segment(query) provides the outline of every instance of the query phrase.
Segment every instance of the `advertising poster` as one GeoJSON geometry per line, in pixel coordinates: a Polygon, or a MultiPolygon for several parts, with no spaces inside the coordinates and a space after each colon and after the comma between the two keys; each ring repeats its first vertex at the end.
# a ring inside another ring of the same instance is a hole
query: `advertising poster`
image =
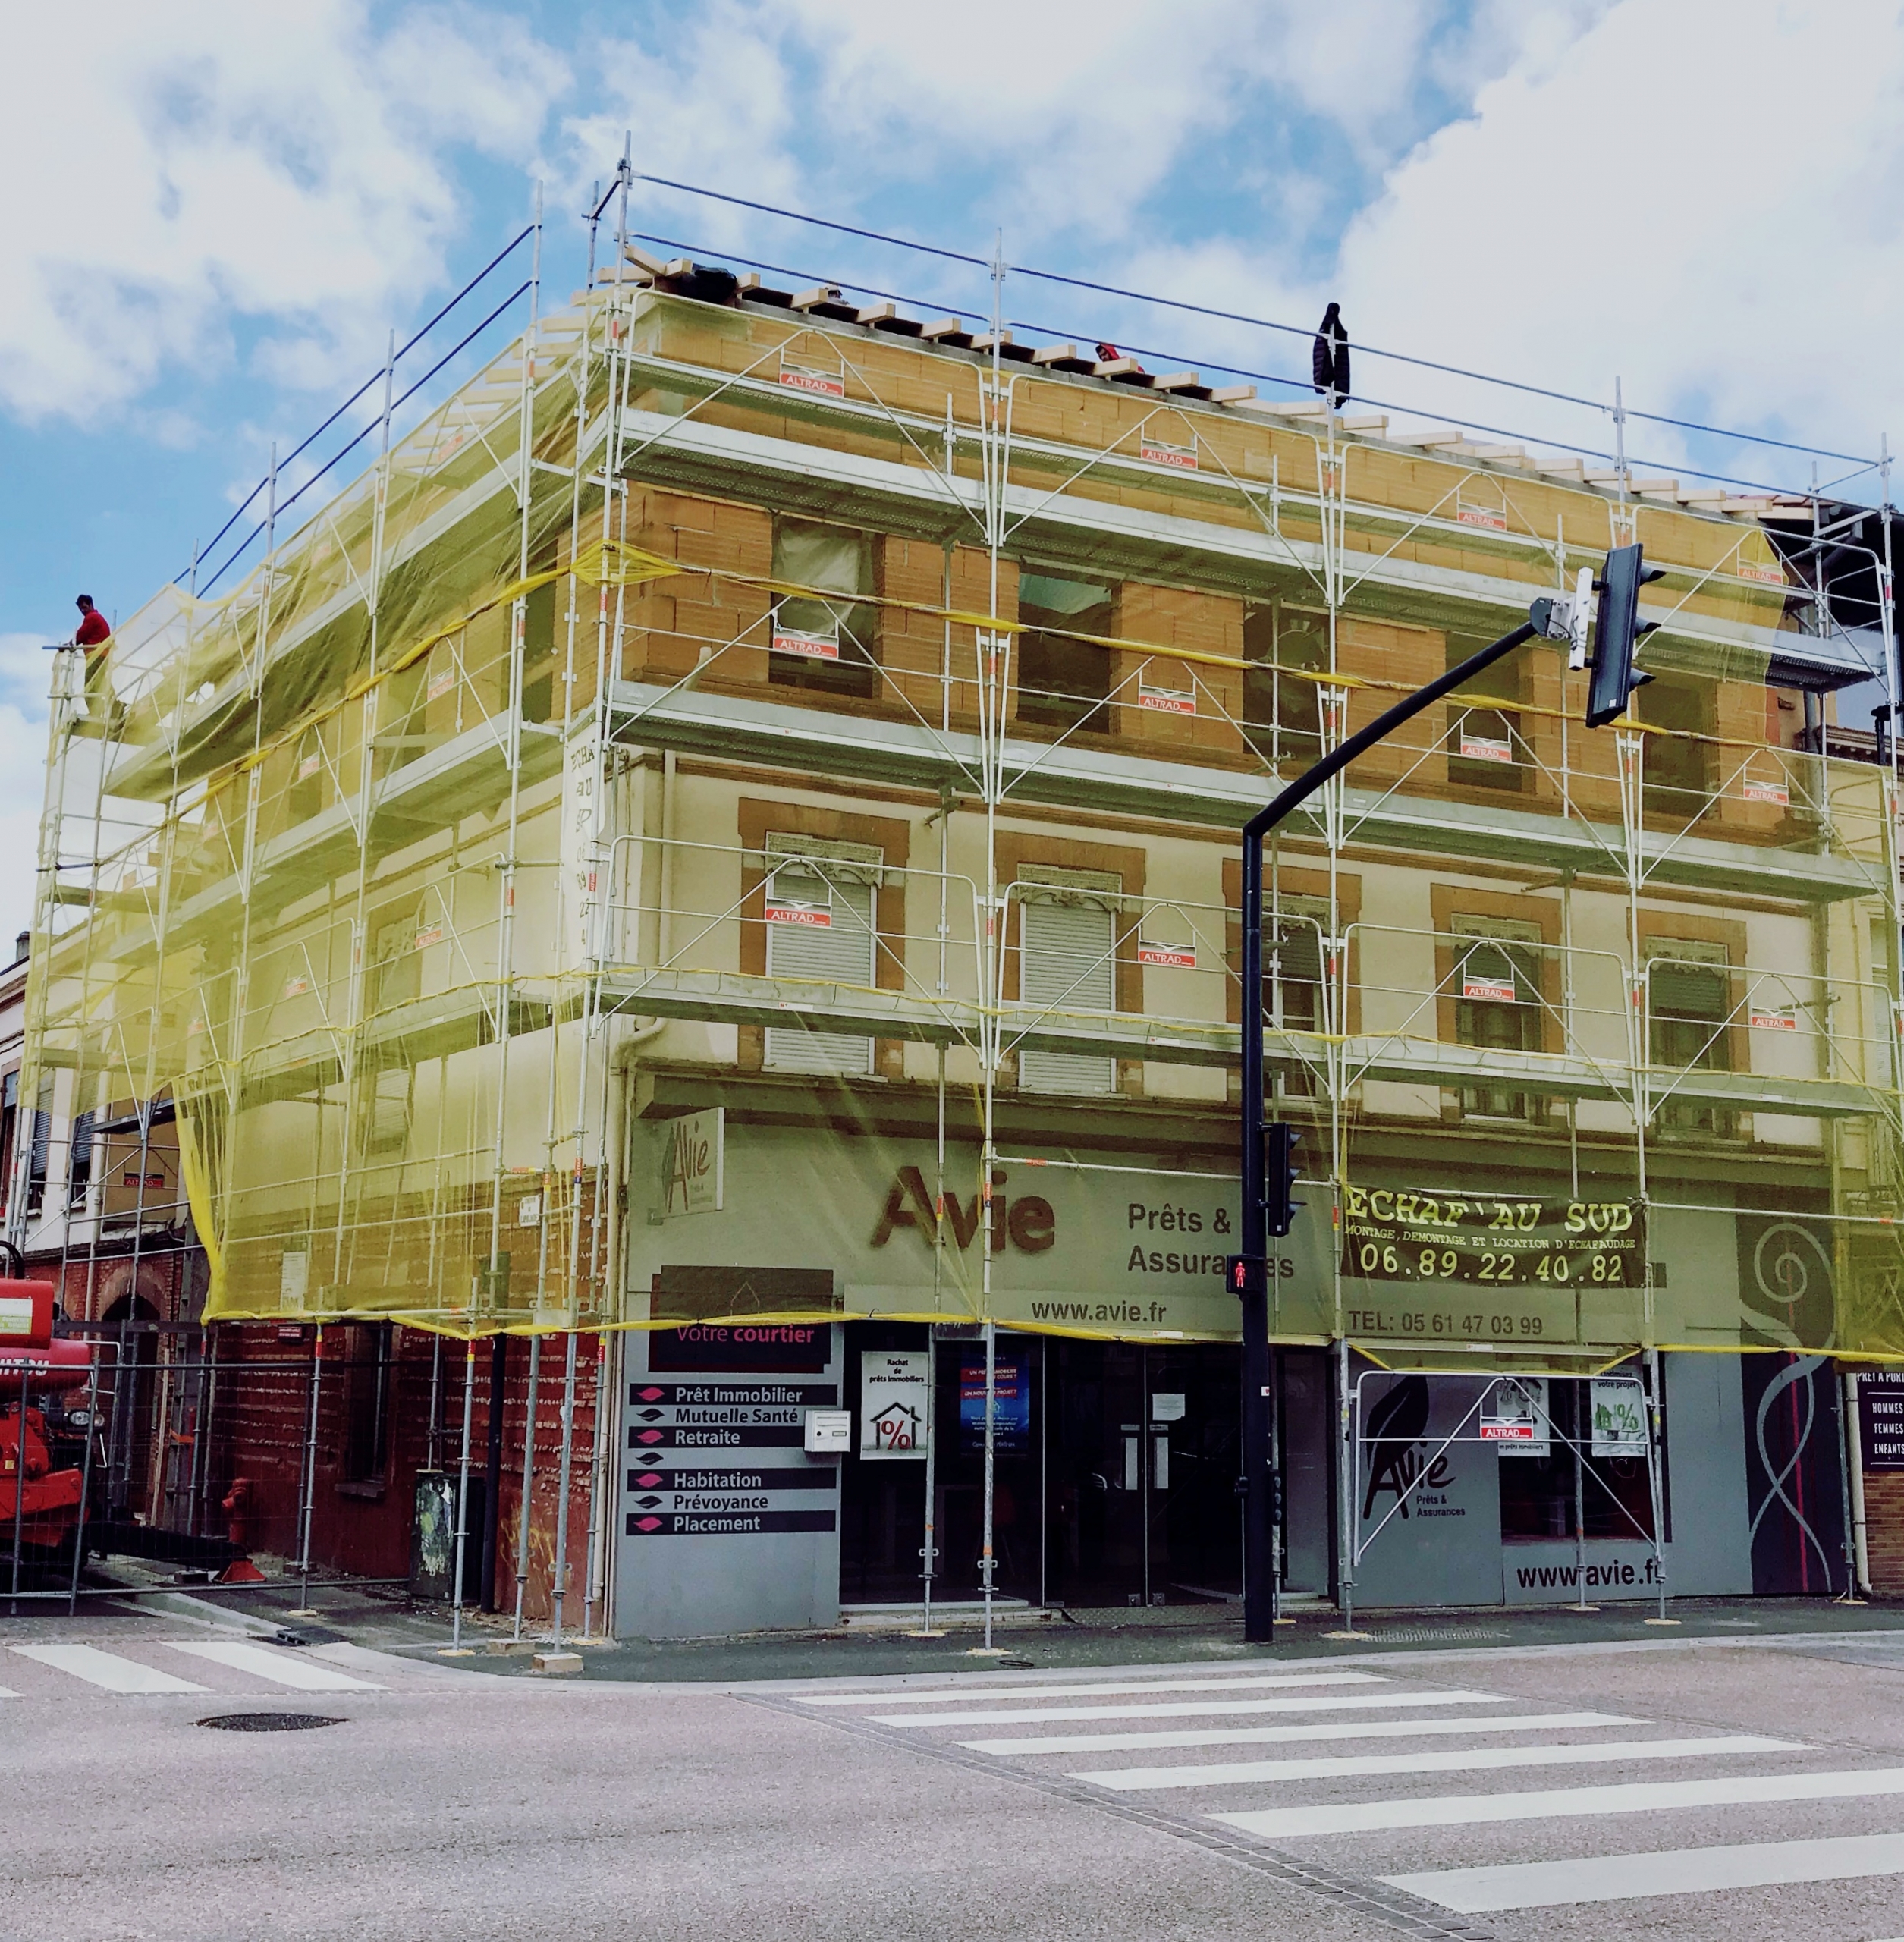
{"type": "MultiPolygon", "coordinates": [[[[1026,1363],[1018,1357],[1001,1356],[996,1358],[994,1387],[994,1448],[999,1452],[1023,1450],[1029,1447],[1030,1434],[1030,1397],[1026,1363]]],[[[984,1447],[986,1397],[985,1369],[982,1358],[963,1364],[960,1374],[960,1415],[961,1448],[967,1452],[981,1452],[984,1447]]]]}
{"type": "Polygon", "coordinates": [[[1626,1379],[1595,1379],[1591,1383],[1591,1453],[1595,1456],[1645,1458],[1648,1453],[1644,1391],[1638,1382],[1626,1379]]]}
{"type": "MultiPolygon", "coordinates": [[[[930,1427],[930,1396],[926,1353],[867,1350],[861,1356],[859,1453],[862,1460],[925,1460],[930,1427]]],[[[982,1409],[982,1373],[980,1370],[981,1406],[982,1409]]]]}

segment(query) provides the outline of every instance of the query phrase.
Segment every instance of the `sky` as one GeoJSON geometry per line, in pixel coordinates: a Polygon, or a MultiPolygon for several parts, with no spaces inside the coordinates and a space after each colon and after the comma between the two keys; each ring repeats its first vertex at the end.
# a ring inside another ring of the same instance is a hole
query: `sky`
{"type": "MultiPolygon", "coordinates": [[[[1615,381],[1629,410],[1738,431],[1733,439],[1630,419],[1626,443],[1642,469],[1804,486],[1814,461],[1764,440],[1825,448],[1821,476],[1849,497],[1875,498],[1880,438],[1904,430],[1904,391],[1885,326],[1904,272],[1904,27],[1897,5],[1751,0],[977,0],[949,10],[853,0],[502,5],[121,0],[32,11],[14,0],[0,159],[14,185],[0,222],[0,936],[27,924],[46,744],[46,643],[71,636],[78,591],[124,618],[190,565],[280,456],[290,453],[526,225],[540,184],[545,304],[559,305],[583,280],[586,206],[628,142],[636,173],[1004,262],[1004,312],[1022,336],[1117,341],[1152,363],[1299,376],[1323,304],[1337,299],[1356,347],[1356,391],[1405,417],[1608,451],[1615,381]],[[1226,318],[1081,291],[1054,275],[1160,295],[1226,318]],[[1488,373],[1536,391],[1456,376],[1434,364],[1488,373]]],[[[993,301],[985,271],[638,181],[629,227],[706,257],[740,258],[979,316],[993,301]]],[[[419,378],[526,276],[525,245],[399,367],[419,378]]],[[[520,303],[448,363],[406,408],[415,416],[520,325],[520,303]]],[[[381,382],[279,479],[285,498],[372,417],[381,382]]],[[[200,570],[208,579],[256,520],[244,516],[200,570]]]]}

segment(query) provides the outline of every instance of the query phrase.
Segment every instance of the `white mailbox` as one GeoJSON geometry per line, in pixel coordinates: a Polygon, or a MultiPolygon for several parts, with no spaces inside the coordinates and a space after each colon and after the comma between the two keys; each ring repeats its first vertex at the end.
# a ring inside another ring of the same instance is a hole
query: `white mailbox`
{"type": "Polygon", "coordinates": [[[850,1411],[841,1409],[809,1408],[805,1413],[803,1447],[809,1454],[844,1454],[851,1447],[852,1417],[850,1411]]]}

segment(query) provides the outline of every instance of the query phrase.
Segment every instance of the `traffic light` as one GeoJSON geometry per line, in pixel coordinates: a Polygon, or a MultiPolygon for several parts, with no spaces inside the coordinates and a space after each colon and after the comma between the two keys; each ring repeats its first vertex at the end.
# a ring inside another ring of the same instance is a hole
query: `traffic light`
{"type": "Polygon", "coordinates": [[[1296,1154],[1299,1139],[1296,1130],[1286,1123],[1275,1122],[1265,1126],[1265,1170],[1264,1195],[1267,1232],[1278,1238],[1290,1234],[1296,1213],[1302,1205],[1292,1197],[1299,1175],[1296,1154]]]}
{"type": "Polygon", "coordinates": [[[1226,1257],[1224,1270],[1226,1287],[1230,1293],[1239,1298],[1266,1293],[1267,1287],[1267,1265],[1264,1258],[1233,1255],[1226,1257]]]}
{"type": "Polygon", "coordinates": [[[1651,677],[1633,673],[1632,662],[1637,641],[1654,630],[1654,624],[1639,625],[1637,611],[1639,589],[1643,585],[1662,577],[1661,570],[1644,567],[1642,546],[1637,543],[1609,550],[1597,586],[1599,595],[1591,656],[1586,721],[1593,728],[1606,725],[1625,713],[1632,691],[1651,677]]]}

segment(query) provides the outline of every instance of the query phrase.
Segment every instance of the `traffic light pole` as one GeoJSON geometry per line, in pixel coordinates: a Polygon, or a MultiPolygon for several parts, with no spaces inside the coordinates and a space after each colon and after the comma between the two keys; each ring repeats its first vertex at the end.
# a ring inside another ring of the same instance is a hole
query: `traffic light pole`
{"type": "MultiPolygon", "coordinates": [[[[1489,645],[1377,718],[1282,790],[1243,829],[1242,907],[1243,1072],[1240,1247],[1246,1260],[1265,1263],[1268,1254],[1262,982],[1263,858],[1265,838],[1288,815],[1370,746],[1532,638],[1551,634],[1554,603],[1544,598],[1534,602],[1529,621],[1489,645]]],[[[1271,1283],[1266,1268],[1258,1268],[1242,1300],[1242,1428],[1244,1523],[1243,1590],[1246,1641],[1273,1643],[1276,1593],[1274,1546],[1276,1456],[1271,1441],[1273,1418],[1268,1289],[1271,1283]]]]}

